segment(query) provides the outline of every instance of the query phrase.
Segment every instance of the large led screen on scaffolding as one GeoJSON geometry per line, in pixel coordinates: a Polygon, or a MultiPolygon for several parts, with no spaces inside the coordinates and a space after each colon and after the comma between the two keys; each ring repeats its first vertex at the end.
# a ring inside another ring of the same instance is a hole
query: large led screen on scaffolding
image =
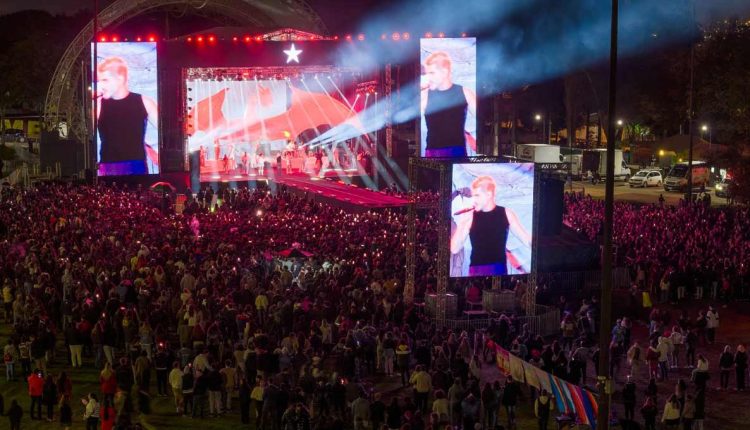
{"type": "Polygon", "coordinates": [[[532,238],[534,197],[534,163],[456,163],[452,168],[450,259],[450,277],[498,276],[530,273],[532,264],[532,238]]]}
{"type": "Polygon", "coordinates": [[[258,78],[249,70],[230,75],[224,74],[217,79],[215,70],[209,77],[201,77],[195,73],[185,79],[186,97],[186,131],[188,151],[195,156],[193,170],[198,165],[201,182],[241,180],[279,175],[304,174],[321,177],[346,172],[356,174],[366,167],[362,161],[371,141],[364,131],[357,113],[374,102],[375,92],[366,94],[355,93],[338,87],[333,76],[326,75],[288,78],[283,76],[258,78]]]}
{"type": "Polygon", "coordinates": [[[99,176],[159,174],[159,151],[157,47],[156,42],[111,42],[113,43],[97,43],[96,74],[97,81],[94,108],[97,126],[96,141],[96,152],[99,176]]]}
{"type": "Polygon", "coordinates": [[[420,82],[420,122],[421,126],[420,155],[424,157],[463,157],[477,155],[476,80],[476,38],[422,38],[420,42],[421,75],[420,82]]]}

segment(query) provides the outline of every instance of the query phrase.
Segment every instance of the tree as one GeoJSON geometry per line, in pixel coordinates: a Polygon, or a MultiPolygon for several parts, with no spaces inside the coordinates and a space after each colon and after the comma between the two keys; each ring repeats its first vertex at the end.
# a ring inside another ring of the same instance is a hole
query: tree
{"type": "Polygon", "coordinates": [[[750,142],[750,77],[750,26],[740,21],[728,21],[718,24],[705,32],[704,40],[696,47],[696,110],[698,117],[710,123],[713,131],[713,141],[730,144],[750,142]]]}

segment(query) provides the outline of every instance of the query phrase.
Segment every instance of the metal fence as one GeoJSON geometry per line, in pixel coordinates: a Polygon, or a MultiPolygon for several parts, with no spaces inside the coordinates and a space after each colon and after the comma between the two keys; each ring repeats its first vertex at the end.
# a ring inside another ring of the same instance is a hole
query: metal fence
{"type": "MultiPolygon", "coordinates": [[[[520,326],[528,325],[529,330],[533,333],[545,336],[555,335],[559,333],[560,317],[560,312],[558,308],[548,306],[536,305],[536,315],[527,316],[523,315],[516,316],[520,326]]],[[[438,320],[435,321],[437,325],[456,331],[484,329],[492,323],[492,318],[474,319],[462,318],[464,319],[447,319],[442,321],[438,320]]]]}

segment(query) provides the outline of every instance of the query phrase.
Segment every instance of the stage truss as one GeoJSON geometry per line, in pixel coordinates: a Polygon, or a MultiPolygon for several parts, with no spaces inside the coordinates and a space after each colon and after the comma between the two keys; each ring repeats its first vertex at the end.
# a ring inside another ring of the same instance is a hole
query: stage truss
{"type": "MultiPolygon", "coordinates": [[[[450,169],[453,163],[471,163],[510,162],[505,157],[480,156],[457,159],[437,159],[410,157],[408,169],[410,199],[408,214],[406,254],[406,277],[404,291],[404,303],[412,303],[414,299],[416,271],[417,235],[417,209],[438,209],[438,223],[437,284],[434,320],[440,325],[446,322],[446,296],[449,279],[450,247],[449,243],[450,227],[450,200],[451,186],[450,169]],[[419,188],[419,172],[422,168],[439,172],[438,201],[422,202],[416,201],[416,192],[419,188]]],[[[535,178],[533,196],[534,201],[532,231],[532,263],[525,294],[523,296],[521,305],[526,315],[531,316],[536,314],[536,301],[538,270],[539,240],[539,225],[541,206],[539,202],[541,194],[541,179],[547,177],[558,177],[560,171],[567,169],[567,163],[536,163],[534,171],[535,178]]],[[[502,277],[492,277],[492,289],[499,289],[502,277]]]]}

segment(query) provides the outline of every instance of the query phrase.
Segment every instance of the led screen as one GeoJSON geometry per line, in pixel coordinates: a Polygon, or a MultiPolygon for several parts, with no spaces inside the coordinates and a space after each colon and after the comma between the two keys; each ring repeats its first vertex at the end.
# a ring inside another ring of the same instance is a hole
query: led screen
{"type": "Polygon", "coordinates": [[[96,115],[97,131],[96,135],[98,172],[99,176],[150,174],[159,174],[159,151],[157,57],[156,42],[97,43],[96,74],[97,81],[94,111],[96,115]]]}
{"type": "Polygon", "coordinates": [[[201,181],[229,180],[279,174],[280,169],[284,174],[305,174],[322,177],[329,173],[362,170],[362,155],[366,150],[363,142],[371,142],[363,131],[357,112],[365,108],[371,97],[346,95],[334,86],[333,81],[324,76],[303,81],[298,79],[250,79],[246,80],[186,79],[187,110],[186,133],[189,152],[197,155],[201,181]]]}
{"type": "Polygon", "coordinates": [[[420,81],[421,97],[420,111],[421,125],[420,155],[424,157],[463,157],[477,155],[476,148],[477,129],[476,124],[476,38],[422,38],[420,44],[421,77],[420,81]]]}
{"type": "Polygon", "coordinates": [[[534,163],[513,164],[507,163],[462,163],[453,165],[452,172],[450,259],[450,277],[492,276],[524,274],[531,272],[531,252],[533,217],[534,163]]]}

